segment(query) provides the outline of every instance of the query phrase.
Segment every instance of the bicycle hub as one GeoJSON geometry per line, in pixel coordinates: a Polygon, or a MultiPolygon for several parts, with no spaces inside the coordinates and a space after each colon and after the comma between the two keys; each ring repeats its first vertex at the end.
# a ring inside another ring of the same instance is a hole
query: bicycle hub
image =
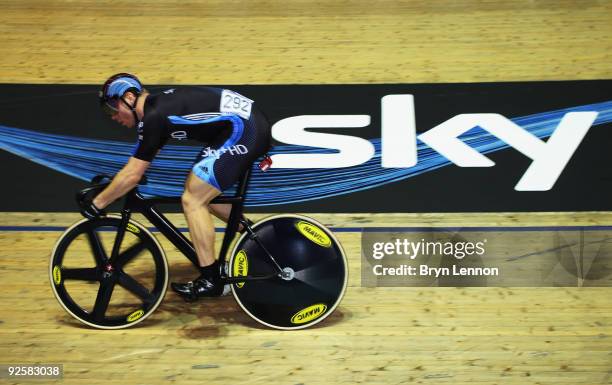
{"type": "Polygon", "coordinates": [[[294,270],[289,267],[284,267],[281,273],[281,278],[288,281],[293,279],[295,277],[295,273],[294,270]]]}

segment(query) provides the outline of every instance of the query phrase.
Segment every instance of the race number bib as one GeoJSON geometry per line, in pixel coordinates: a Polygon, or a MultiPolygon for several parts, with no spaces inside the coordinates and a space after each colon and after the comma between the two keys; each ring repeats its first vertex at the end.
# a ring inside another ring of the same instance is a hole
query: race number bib
{"type": "Polygon", "coordinates": [[[237,115],[247,120],[250,118],[253,101],[235,92],[228,90],[223,90],[222,93],[220,105],[220,111],[224,113],[232,113],[237,115]]]}

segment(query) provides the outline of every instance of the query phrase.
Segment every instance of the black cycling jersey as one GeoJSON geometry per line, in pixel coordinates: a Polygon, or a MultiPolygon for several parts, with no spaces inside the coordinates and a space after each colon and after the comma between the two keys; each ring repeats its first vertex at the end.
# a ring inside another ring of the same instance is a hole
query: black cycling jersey
{"type": "Polygon", "coordinates": [[[195,160],[195,164],[192,170],[198,177],[222,191],[236,181],[240,176],[256,159],[267,151],[270,145],[270,126],[263,114],[255,106],[253,101],[231,90],[208,87],[181,87],[167,90],[159,94],[148,95],[144,105],[144,118],[138,125],[138,141],[133,153],[133,157],[150,162],[167,141],[172,138],[180,140],[191,139],[207,144],[195,160]]]}
{"type": "Polygon", "coordinates": [[[167,90],[159,94],[152,94],[147,97],[144,106],[144,116],[138,127],[138,140],[133,156],[142,160],[151,161],[162,146],[171,138],[180,140],[189,139],[196,140],[213,146],[229,138],[232,132],[232,121],[228,116],[239,116],[246,120],[251,120],[262,113],[254,106],[252,101],[232,91],[210,87],[181,87],[167,90]]]}

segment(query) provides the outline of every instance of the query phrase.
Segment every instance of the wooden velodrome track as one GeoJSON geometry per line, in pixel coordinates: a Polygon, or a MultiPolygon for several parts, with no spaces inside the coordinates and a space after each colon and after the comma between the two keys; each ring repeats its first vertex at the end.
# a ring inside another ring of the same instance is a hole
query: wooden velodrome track
{"type": "MultiPolygon", "coordinates": [[[[612,307],[609,288],[364,288],[360,286],[360,233],[339,233],[350,260],[349,290],[337,313],[316,328],[290,333],[259,328],[227,297],[188,305],[169,292],[157,313],[136,328],[118,331],[103,331],[86,328],[72,320],[53,299],[47,277],[48,255],[60,232],[13,231],[0,233],[2,291],[0,295],[0,363],[64,363],[64,380],[44,383],[85,384],[246,384],[423,383],[612,384],[612,307]]],[[[612,2],[606,0],[432,1],[226,1],[186,2],[174,0],[128,2],[0,0],[0,83],[99,83],[110,74],[122,71],[136,72],[146,84],[272,84],[452,82],[532,80],[612,79],[612,2]]],[[[612,213],[501,214],[403,215],[312,215],[326,224],[338,226],[485,225],[612,225],[612,213]]],[[[78,214],[1,213],[3,226],[65,226],[78,218],[78,214]]],[[[170,259],[173,280],[193,275],[185,259],[164,243],[170,259]]],[[[32,382],[0,379],[0,383],[28,383],[32,382]]]]}

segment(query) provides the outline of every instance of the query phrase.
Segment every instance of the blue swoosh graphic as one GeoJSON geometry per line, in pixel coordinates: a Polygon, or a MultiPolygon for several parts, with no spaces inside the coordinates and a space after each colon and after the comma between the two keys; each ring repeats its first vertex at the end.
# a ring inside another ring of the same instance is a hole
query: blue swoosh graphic
{"type": "MultiPolygon", "coordinates": [[[[354,167],[330,169],[271,169],[263,173],[254,164],[245,205],[250,206],[264,206],[303,202],[347,194],[380,186],[409,178],[449,165],[450,161],[420,141],[417,142],[418,164],[410,168],[381,168],[381,143],[380,139],[372,139],[376,151],[375,156],[367,162],[354,167]]],[[[86,181],[99,173],[115,174],[126,162],[132,153],[134,145],[130,143],[106,140],[95,140],[77,137],[51,134],[0,125],[0,148],[50,168],[86,181]]],[[[142,194],[160,196],[178,196],[182,194],[184,181],[201,146],[166,145],[154,160],[147,173],[148,185],[138,187],[142,194]]],[[[599,112],[593,125],[602,125],[612,121],[612,101],[597,103],[513,118],[513,122],[540,139],[550,137],[563,116],[568,112],[589,111],[599,112]]],[[[506,143],[479,127],[475,127],[459,137],[468,145],[483,154],[498,151],[509,147],[506,143]]],[[[334,151],[309,147],[284,145],[274,147],[270,154],[329,153],[334,151]]],[[[232,194],[233,188],[225,192],[232,194]]]]}

